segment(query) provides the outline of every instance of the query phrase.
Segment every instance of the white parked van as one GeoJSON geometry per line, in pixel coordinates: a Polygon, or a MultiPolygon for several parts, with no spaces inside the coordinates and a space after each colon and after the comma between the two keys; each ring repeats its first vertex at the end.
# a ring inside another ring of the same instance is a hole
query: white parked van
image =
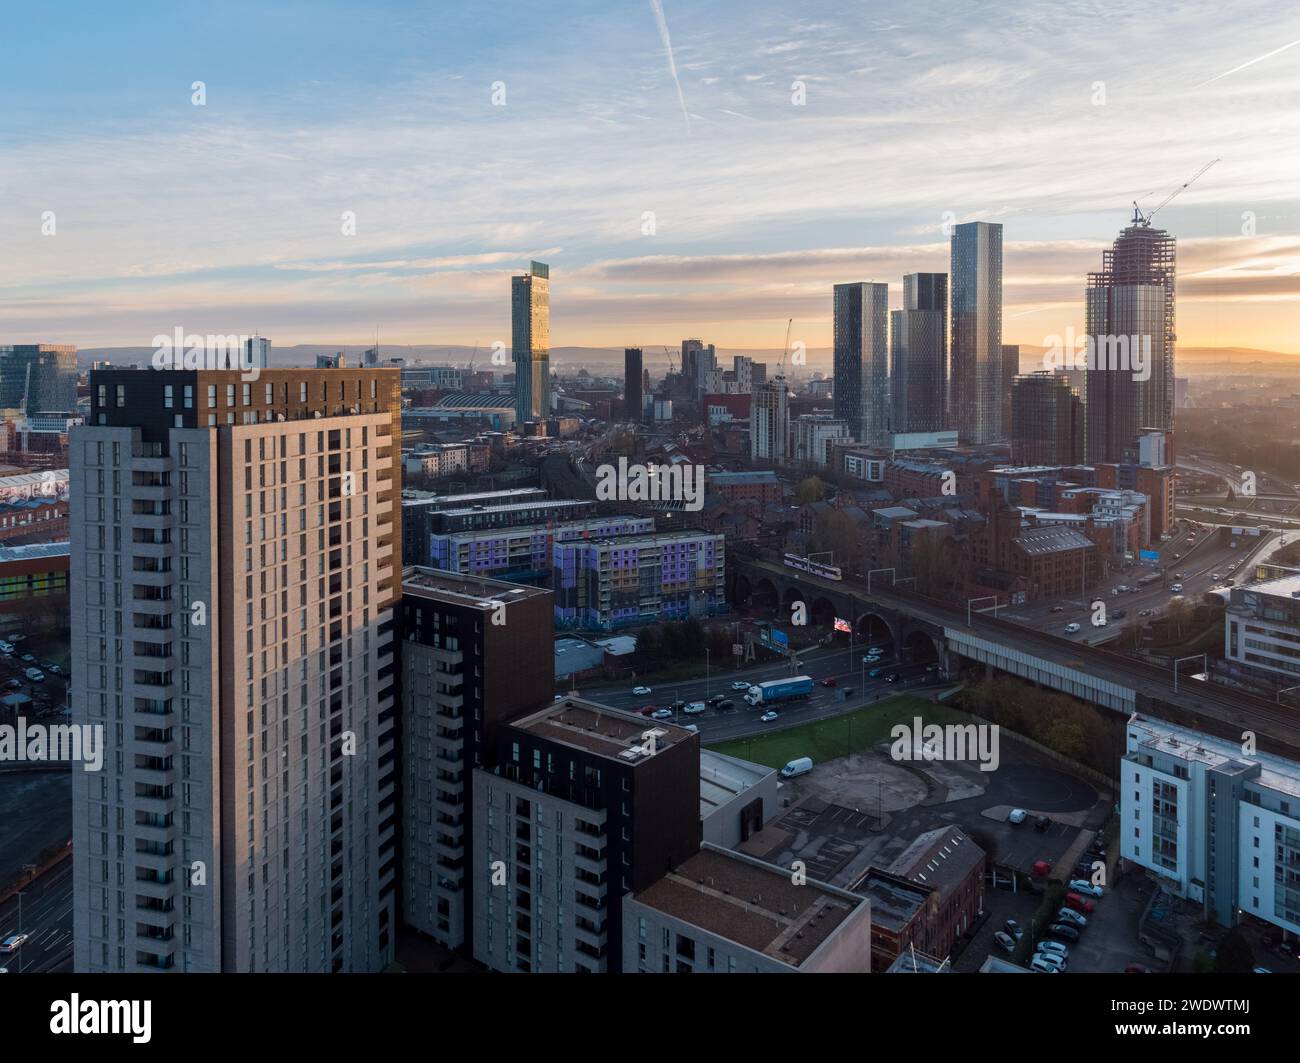
{"type": "Polygon", "coordinates": [[[801,757],[790,761],[781,769],[779,773],[782,778],[792,778],[810,772],[813,767],[813,762],[811,758],[807,757],[801,757]]]}

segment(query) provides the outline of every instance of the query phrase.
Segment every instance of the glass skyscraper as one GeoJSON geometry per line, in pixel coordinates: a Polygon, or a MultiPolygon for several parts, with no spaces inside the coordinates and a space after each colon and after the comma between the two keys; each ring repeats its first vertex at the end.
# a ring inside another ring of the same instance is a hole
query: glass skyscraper
{"type": "Polygon", "coordinates": [[[41,412],[73,412],[77,405],[77,370],[76,347],[71,345],[25,344],[0,347],[0,409],[23,409],[30,414],[41,412]]]}
{"type": "Polygon", "coordinates": [[[551,411],[549,361],[549,265],[533,261],[526,275],[512,277],[512,352],[515,369],[515,394],[516,418],[520,421],[537,420],[549,417],[551,411]]]}
{"type": "Polygon", "coordinates": [[[889,411],[888,288],[884,283],[858,282],[834,285],[834,413],[836,418],[846,421],[858,442],[871,445],[884,444],[889,431],[889,411]]]}
{"type": "Polygon", "coordinates": [[[1003,388],[1001,328],[1002,302],[1002,227],[1000,223],[972,222],[955,226],[951,239],[951,370],[949,385],[950,418],[964,443],[983,444],[997,441],[1006,435],[1001,423],[1003,388]]]}
{"type": "Polygon", "coordinates": [[[947,353],[947,274],[919,273],[903,277],[903,309],[891,313],[891,380],[892,406],[891,427],[894,432],[936,432],[944,429],[946,417],[947,353]]]}

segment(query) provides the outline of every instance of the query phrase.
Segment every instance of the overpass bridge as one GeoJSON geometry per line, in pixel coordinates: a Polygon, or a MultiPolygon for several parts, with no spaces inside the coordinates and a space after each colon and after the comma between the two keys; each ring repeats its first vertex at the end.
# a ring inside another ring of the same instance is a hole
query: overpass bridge
{"type": "Polygon", "coordinates": [[[829,614],[851,620],[864,642],[886,634],[903,653],[923,654],[931,650],[950,676],[981,663],[989,671],[1001,671],[1126,715],[1136,713],[1201,730],[1240,743],[1244,731],[1254,732],[1258,749],[1300,760],[1300,710],[1180,674],[1175,690],[1172,670],[993,617],[962,602],[934,600],[889,584],[891,572],[877,573],[869,580],[851,579],[835,581],[790,568],[777,561],[731,551],[727,560],[730,599],[737,607],[754,598],[774,600],[779,609],[789,609],[794,601],[804,601],[811,623],[822,622],[829,614]]]}

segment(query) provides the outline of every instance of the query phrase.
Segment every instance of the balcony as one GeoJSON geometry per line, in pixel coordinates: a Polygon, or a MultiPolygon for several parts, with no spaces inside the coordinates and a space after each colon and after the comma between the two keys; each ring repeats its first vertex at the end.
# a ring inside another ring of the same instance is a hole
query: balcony
{"type": "Polygon", "coordinates": [[[607,867],[607,862],[604,850],[597,851],[580,846],[575,852],[574,863],[575,868],[580,869],[586,873],[594,876],[599,880],[603,880],[607,867]]]}
{"type": "Polygon", "coordinates": [[[574,924],[575,942],[583,943],[592,950],[589,954],[595,956],[603,955],[607,940],[607,933],[604,923],[593,923],[581,917],[576,917],[574,924]]]}

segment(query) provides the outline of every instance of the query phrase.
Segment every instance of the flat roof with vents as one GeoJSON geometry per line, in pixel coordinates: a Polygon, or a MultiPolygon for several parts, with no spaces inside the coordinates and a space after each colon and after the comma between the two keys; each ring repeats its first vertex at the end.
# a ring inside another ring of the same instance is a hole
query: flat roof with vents
{"type": "Polygon", "coordinates": [[[649,754],[642,752],[647,742],[646,733],[653,732],[655,744],[661,749],[699,738],[695,733],[670,723],[619,710],[581,698],[569,697],[559,701],[531,715],[512,721],[510,727],[562,744],[585,750],[620,762],[636,764],[649,759],[649,754]]]}
{"type": "Polygon", "coordinates": [[[732,851],[707,846],[634,897],[638,903],[798,969],[835,932],[865,899],[835,888],[811,881],[795,886],[788,871],[732,851]]]}

